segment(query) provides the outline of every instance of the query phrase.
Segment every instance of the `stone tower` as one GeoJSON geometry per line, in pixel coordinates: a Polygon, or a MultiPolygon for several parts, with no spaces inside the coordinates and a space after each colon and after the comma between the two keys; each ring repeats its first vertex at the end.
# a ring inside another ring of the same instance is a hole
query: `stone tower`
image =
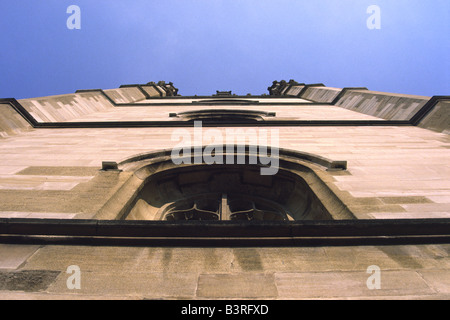
{"type": "Polygon", "coordinates": [[[450,292],[449,252],[450,246],[449,96],[424,97],[370,91],[366,88],[334,88],[319,84],[305,84],[291,80],[272,83],[267,94],[239,96],[229,91],[218,91],[210,96],[182,96],[172,82],[162,81],[128,85],[106,90],[80,90],[73,94],[29,99],[0,99],[0,298],[77,298],[90,297],[170,299],[214,299],[218,298],[269,299],[400,297],[447,297],[450,292]],[[368,267],[378,265],[384,285],[374,290],[367,285],[368,267]],[[81,273],[81,288],[68,288],[66,269],[75,265],[81,273]]]}

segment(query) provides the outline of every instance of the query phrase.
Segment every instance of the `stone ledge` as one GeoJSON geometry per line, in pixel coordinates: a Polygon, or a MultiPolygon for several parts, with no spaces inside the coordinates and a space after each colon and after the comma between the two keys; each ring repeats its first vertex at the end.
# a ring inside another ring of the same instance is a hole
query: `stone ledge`
{"type": "Polygon", "coordinates": [[[317,245],[361,245],[409,243],[450,243],[450,219],[382,220],[345,220],[323,221],[267,222],[200,222],[134,221],[74,220],[9,219],[1,218],[0,223],[0,241],[4,243],[54,243],[80,243],[87,242],[91,244],[112,243],[119,245],[128,245],[133,242],[149,245],[193,245],[208,246],[239,245],[243,246],[266,245],[302,246],[317,245]]]}

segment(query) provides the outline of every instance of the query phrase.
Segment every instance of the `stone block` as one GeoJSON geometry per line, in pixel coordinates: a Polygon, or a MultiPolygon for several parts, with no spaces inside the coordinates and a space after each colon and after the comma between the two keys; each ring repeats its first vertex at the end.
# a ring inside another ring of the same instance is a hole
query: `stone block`
{"type": "Polygon", "coordinates": [[[36,245],[20,245],[0,244],[0,270],[15,270],[22,266],[26,263],[27,259],[31,257],[40,247],[36,245]]]}
{"type": "Polygon", "coordinates": [[[242,273],[244,274],[212,274],[200,275],[198,282],[197,297],[201,299],[214,299],[218,298],[237,299],[250,299],[254,298],[261,299],[267,299],[276,298],[278,295],[274,280],[274,274],[269,274],[242,273]]]}

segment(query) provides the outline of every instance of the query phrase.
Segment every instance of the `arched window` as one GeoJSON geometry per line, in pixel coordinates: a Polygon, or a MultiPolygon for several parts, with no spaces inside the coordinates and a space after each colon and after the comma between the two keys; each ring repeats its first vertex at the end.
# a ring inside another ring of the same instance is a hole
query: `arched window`
{"type": "MultiPolygon", "coordinates": [[[[159,221],[280,221],[354,219],[353,215],[321,178],[318,173],[326,174],[326,170],[345,170],[346,162],[329,160],[315,155],[280,149],[279,156],[279,171],[274,175],[261,175],[262,164],[218,164],[209,165],[205,163],[175,165],[171,160],[169,150],[138,155],[116,165],[118,169],[134,173],[129,183],[131,189],[121,188],[122,194],[117,194],[109,201],[116,202],[106,206],[108,210],[100,211],[95,218],[100,219],[150,220],[159,221]],[[116,213],[112,212],[110,208],[117,208],[116,213]]],[[[112,168],[110,163],[106,164],[112,168]]]]}
{"type": "Polygon", "coordinates": [[[177,113],[170,113],[169,116],[178,120],[191,121],[230,121],[234,122],[239,121],[263,121],[267,118],[276,116],[276,112],[269,112],[254,110],[244,110],[222,109],[207,109],[203,110],[190,111],[177,113]]]}

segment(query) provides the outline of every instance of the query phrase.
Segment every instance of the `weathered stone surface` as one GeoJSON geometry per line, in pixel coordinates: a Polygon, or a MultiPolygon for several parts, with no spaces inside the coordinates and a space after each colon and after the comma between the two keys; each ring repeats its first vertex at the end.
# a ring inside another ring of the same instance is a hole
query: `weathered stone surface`
{"type": "Polygon", "coordinates": [[[101,111],[105,111],[114,106],[112,104],[101,92],[96,91],[90,92],[44,97],[19,100],[20,104],[39,122],[56,122],[65,121],[94,112],[101,111]]]}
{"type": "Polygon", "coordinates": [[[423,295],[431,295],[436,293],[422,278],[417,272],[385,271],[381,272],[381,290],[370,290],[367,286],[366,281],[370,275],[366,273],[366,269],[359,272],[341,272],[337,273],[333,272],[317,273],[277,273],[275,276],[280,299],[284,299],[327,298],[369,296],[390,296],[423,295]]]}
{"type": "Polygon", "coordinates": [[[429,285],[433,289],[441,294],[450,294],[450,271],[448,270],[424,270],[419,272],[419,273],[423,278],[429,285]]]}
{"type": "Polygon", "coordinates": [[[338,88],[322,87],[310,87],[305,90],[305,91],[301,96],[302,98],[310,100],[314,102],[331,103],[338,95],[341,91],[342,89],[338,88]]]}
{"type": "Polygon", "coordinates": [[[405,95],[371,91],[361,90],[348,90],[336,104],[344,108],[375,116],[380,118],[392,120],[409,120],[427,103],[430,98],[429,97],[405,95]]]}
{"type": "Polygon", "coordinates": [[[31,125],[21,116],[8,104],[0,104],[0,139],[5,138],[28,131],[32,130],[31,125]]]}
{"type": "Polygon", "coordinates": [[[138,88],[134,87],[130,87],[128,88],[124,88],[114,89],[104,90],[105,94],[117,104],[135,103],[136,102],[144,100],[146,97],[138,88]]]}
{"type": "Polygon", "coordinates": [[[179,272],[175,273],[159,272],[153,272],[149,270],[138,272],[127,270],[117,270],[113,273],[105,272],[84,272],[81,268],[81,289],[76,291],[68,289],[66,283],[69,275],[65,274],[61,274],[55,282],[48,288],[48,292],[52,294],[66,294],[75,293],[80,296],[86,295],[91,296],[96,296],[128,298],[138,297],[142,299],[146,298],[151,299],[182,299],[192,297],[195,295],[197,275],[192,273],[179,272]]]}
{"type": "Polygon", "coordinates": [[[82,167],[78,166],[74,167],[64,167],[56,166],[58,167],[53,166],[49,167],[37,166],[32,166],[23,169],[16,173],[18,175],[25,175],[32,176],[30,175],[41,176],[59,176],[80,177],[78,176],[85,177],[83,176],[92,177],[98,173],[99,169],[98,167],[82,167]]]}
{"type": "Polygon", "coordinates": [[[243,273],[238,275],[230,274],[218,274],[200,275],[198,283],[197,294],[198,298],[207,298],[211,299],[224,298],[229,298],[250,299],[255,298],[262,299],[275,298],[278,296],[277,289],[274,282],[274,276],[265,274],[254,274],[256,273],[247,274],[243,273]]]}
{"type": "MultiPolygon", "coordinates": [[[[123,299],[257,299],[298,299],[335,298],[364,299],[368,298],[421,299],[444,299],[449,296],[450,285],[448,272],[450,265],[450,245],[404,246],[326,247],[312,248],[170,248],[47,246],[42,248],[21,267],[23,271],[59,271],[59,276],[45,289],[48,295],[68,299],[81,299],[87,297],[99,297],[123,299]],[[66,283],[70,275],[65,272],[70,265],[79,265],[81,273],[81,290],[68,290],[66,283]],[[381,274],[381,290],[369,290],[366,283],[369,276],[367,268],[373,265],[379,266],[381,274]]],[[[11,293],[2,291],[0,298],[11,297],[11,293]]],[[[34,297],[48,299],[40,293],[34,297]]]]}
{"type": "MultiPolygon", "coordinates": [[[[449,299],[450,246],[446,245],[267,248],[204,248],[45,246],[0,245],[0,299],[81,299],[86,298],[147,299],[303,299],[320,298],[373,299],[416,299],[449,299]],[[67,288],[67,266],[80,266],[82,290],[73,292],[67,288]],[[381,290],[372,291],[367,288],[367,267],[378,265],[381,271],[381,290]]],[[[0,147],[0,217],[15,218],[69,219],[92,218],[102,209],[119,208],[124,205],[118,193],[131,179],[141,179],[131,172],[101,171],[102,161],[119,162],[135,155],[163,149],[170,149],[180,142],[172,137],[175,128],[145,128],[33,129],[7,104],[0,107],[0,147]]],[[[315,172],[336,196],[361,219],[414,218],[450,218],[450,171],[449,166],[450,138],[447,134],[410,126],[328,126],[269,127],[279,131],[279,147],[313,154],[330,159],[347,161],[347,170],[343,172],[330,172],[321,167],[315,172]]],[[[142,86],[147,95],[135,87],[106,90],[107,97],[99,91],[83,92],[68,95],[20,100],[25,109],[39,122],[88,122],[169,120],[169,114],[211,108],[208,104],[199,103],[202,97],[154,99],[167,93],[167,86],[160,84],[142,86]],[[133,106],[115,107],[108,97],[117,103],[129,103],[133,106]]],[[[335,99],[341,89],[311,86],[305,91],[303,85],[282,86],[283,99],[244,97],[252,103],[259,101],[257,110],[276,113],[278,120],[407,120],[430,98],[382,93],[360,90],[347,90],[335,107],[324,103],[335,99]],[[301,92],[303,97],[325,104],[314,104],[296,96],[301,92]],[[288,101],[299,105],[285,105],[288,101]]],[[[441,130],[446,123],[447,105],[441,102],[421,123],[423,127],[441,130]]],[[[168,181],[157,188],[160,193],[175,185],[186,191],[192,182],[207,183],[210,176],[190,174],[180,177],[179,182],[168,181]]],[[[245,184],[257,181],[259,186],[272,187],[272,181],[243,175],[234,177],[245,184]]],[[[134,219],[145,218],[148,208],[141,204],[135,213],[134,219]]],[[[324,184],[308,181],[307,185],[315,190],[324,190],[324,184]]],[[[274,187],[280,197],[287,195],[280,184],[274,187]]],[[[238,110],[247,106],[232,104],[220,106],[238,110]]],[[[225,136],[226,128],[217,126],[216,130],[225,136]]],[[[184,128],[184,132],[193,136],[193,128],[184,128]]]]}
{"type": "MultiPolygon", "coordinates": [[[[62,184],[58,182],[51,184],[40,181],[36,182],[35,178],[31,176],[27,179],[22,175],[17,175],[16,178],[20,178],[21,184],[11,190],[11,185],[6,188],[0,189],[0,212],[19,212],[40,213],[44,215],[48,213],[52,214],[56,213],[60,214],[65,213],[70,214],[89,213],[92,217],[102,207],[115,192],[130,177],[127,174],[121,175],[117,172],[102,172],[93,177],[73,177],[68,179],[74,181],[67,184],[62,184]]],[[[55,175],[44,179],[48,181],[55,178],[55,175]]]]}
{"type": "Polygon", "coordinates": [[[450,102],[444,101],[440,101],[433,109],[419,124],[420,127],[432,130],[439,132],[444,132],[448,134],[450,131],[450,102]]]}
{"type": "Polygon", "coordinates": [[[39,246],[32,245],[28,246],[3,244],[0,244],[0,270],[13,270],[17,269],[25,263],[29,257],[35,253],[39,248],[39,246]]]}
{"type": "Polygon", "coordinates": [[[6,272],[0,271],[0,293],[2,290],[11,291],[19,291],[36,292],[46,290],[51,283],[54,282],[59,273],[55,271],[39,271],[35,270],[33,271],[28,271],[6,272]]]}
{"type": "MultiPolygon", "coordinates": [[[[295,149],[335,159],[347,159],[349,175],[332,176],[331,188],[334,184],[340,191],[349,193],[348,202],[355,198],[355,205],[362,205],[369,198],[377,199],[413,197],[408,200],[399,200],[396,204],[407,204],[417,200],[417,197],[425,197],[439,204],[439,208],[430,203],[427,212],[421,212],[426,216],[439,217],[438,212],[449,212],[445,205],[450,203],[449,190],[450,172],[447,168],[449,139],[444,135],[418,128],[408,127],[389,127],[371,128],[345,127],[339,128],[339,135],[335,134],[336,128],[307,127],[289,128],[278,128],[280,135],[280,146],[284,148],[295,149]]],[[[16,181],[16,175],[32,175],[36,174],[49,175],[50,168],[54,167],[54,176],[85,176],[82,169],[70,172],[68,166],[86,166],[86,175],[94,172],[94,168],[101,169],[101,163],[106,160],[119,161],[132,155],[170,147],[176,143],[171,140],[171,131],[166,129],[148,128],[135,129],[67,129],[37,130],[3,140],[0,158],[0,171],[16,181]],[[19,172],[28,167],[46,167],[46,169],[29,169],[19,172]],[[93,135],[96,139],[85,139],[93,135]]],[[[37,186],[32,178],[28,180],[21,180],[21,189],[16,186],[15,190],[0,190],[0,211],[11,212],[78,212],[68,206],[64,209],[67,197],[75,196],[84,189],[92,197],[85,205],[98,207],[98,201],[111,181],[107,179],[103,182],[95,178],[88,183],[81,183],[74,189],[69,191],[47,190],[31,190],[37,186]]],[[[418,212],[412,207],[404,207],[405,211],[418,212]]],[[[74,200],[76,207],[84,205],[74,200]]],[[[381,205],[379,213],[386,212],[381,205]]]]}

